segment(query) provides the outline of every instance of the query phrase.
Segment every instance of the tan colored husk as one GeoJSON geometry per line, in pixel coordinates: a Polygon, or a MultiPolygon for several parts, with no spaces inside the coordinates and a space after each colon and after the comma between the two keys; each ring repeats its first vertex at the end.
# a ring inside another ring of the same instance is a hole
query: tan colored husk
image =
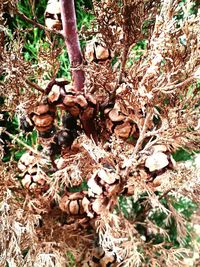
{"type": "Polygon", "coordinates": [[[114,108],[108,113],[108,115],[111,120],[111,121],[115,122],[122,121],[126,118],[124,117],[126,116],[119,114],[119,110],[118,110],[114,108]]]}
{"type": "MultiPolygon", "coordinates": [[[[40,105],[35,107],[33,110],[33,112],[37,115],[41,115],[47,113],[49,110],[49,105],[47,104],[40,104],[40,105]]],[[[32,110],[31,111],[32,113],[32,110]]]]}
{"type": "Polygon", "coordinates": [[[34,115],[32,119],[37,127],[45,127],[49,126],[53,123],[54,119],[51,115],[47,114],[43,114],[45,115],[34,115]]]}
{"type": "Polygon", "coordinates": [[[58,31],[62,30],[62,22],[59,20],[48,18],[45,19],[45,24],[48,29],[51,30],[58,30],[58,31]]]}
{"type": "Polygon", "coordinates": [[[156,152],[151,155],[152,156],[147,157],[147,158],[145,162],[145,167],[147,167],[151,173],[152,172],[158,170],[160,170],[165,167],[169,164],[168,156],[162,152],[156,152]]]}
{"type": "Polygon", "coordinates": [[[53,103],[54,102],[58,100],[60,96],[60,87],[58,85],[54,85],[51,90],[49,94],[48,95],[48,100],[53,103]]]}
{"type": "Polygon", "coordinates": [[[95,50],[96,58],[99,60],[105,60],[109,58],[109,50],[101,45],[100,44],[96,44],[98,45],[95,45],[95,49],[93,50],[95,50]]]}
{"type": "Polygon", "coordinates": [[[120,137],[123,138],[128,138],[130,135],[132,130],[132,126],[130,122],[123,122],[125,123],[116,126],[114,130],[115,134],[120,137]]]}

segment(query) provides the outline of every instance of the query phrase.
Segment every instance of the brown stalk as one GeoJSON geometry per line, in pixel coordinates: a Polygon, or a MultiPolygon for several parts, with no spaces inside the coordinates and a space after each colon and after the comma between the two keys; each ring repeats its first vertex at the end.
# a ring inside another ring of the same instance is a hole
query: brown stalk
{"type": "Polygon", "coordinates": [[[72,72],[72,77],[74,88],[77,91],[83,91],[85,77],[84,76],[84,72],[81,68],[82,61],[82,54],[81,52],[79,40],[77,32],[76,19],[74,0],[61,0],[61,16],[63,28],[63,34],[65,39],[65,43],[67,48],[68,53],[72,72]]]}
{"type": "Polygon", "coordinates": [[[30,80],[29,81],[28,79],[24,81],[33,88],[41,92],[41,93],[45,93],[45,90],[41,88],[38,84],[35,83],[30,81],[30,80]]]}

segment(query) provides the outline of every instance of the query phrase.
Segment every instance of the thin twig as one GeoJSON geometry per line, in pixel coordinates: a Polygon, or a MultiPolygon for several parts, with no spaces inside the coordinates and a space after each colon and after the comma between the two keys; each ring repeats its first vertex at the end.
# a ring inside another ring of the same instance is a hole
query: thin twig
{"type": "Polygon", "coordinates": [[[46,27],[45,26],[41,24],[36,21],[29,18],[21,12],[18,10],[16,10],[15,13],[17,15],[27,22],[34,25],[35,26],[43,30],[51,33],[56,34],[63,38],[63,36],[61,32],[55,30],[51,30],[46,27]]]}
{"type": "Polygon", "coordinates": [[[125,175],[127,175],[130,167],[132,163],[133,161],[134,163],[135,157],[139,149],[142,144],[142,143],[146,136],[145,133],[147,129],[147,127],[149,120],[150,119],[152,115],[152,110],[151,112],[147,113],[147,115],[144,122],[142,129],[140,133],[140,135],[138,139],[133,152],[131,156],[128,161],[129,161],[126,168],[125,173],[125,175]]]}
{"type": "Polygon", "coordinates": [[[35,83],[31,82],[30,80],[26,80],[25,82],[32,87],[39,91],[43,93],[45,93],[45,89],[44,91],[40,86],[35,83]]]}
{"type": "Polygon", "coordinates": [[[29,150],[35,154],[41,156],[41,153],[38,151],[34,149],[25,143],[17,137],[16,136],[12,134],[7,131],[4,131],[7,135],[15,141],[16,141],[20,144],[22,145],[29,150]]]}
{"type": "Polygon", "coordinates": [[[180,83],[176,84],[172,84],[167,86],[161,87],[157,87],[152,90],[152,92],[163,91],[161,92],[167,93],[169,92],[170,93],[174,91],[174,90],[183,86],[185,86],[190,82],[194,80],[194,77],[191,77],[187,79],[180,83]]]}
{"type": "MultiPolygon", "coordinates": [[[[147,212],[151,210],[152,207],[149,202],[144,209],[144,211],[137,216],[132,223],[136,223],[138,220],[139,218],[140,220],[141,216],[143,217],[146,216],[147,212]]],[[[167,196],[171,191],[175,190],[175,188],[171,188],[169,189],[163,193],[163,194],[158,197],[159,202],[162,198],[163,198],[167,196]]]]}
{"type": "Polygon", "coordinates": [[[126,46],[125,45],[122,55],[122,59],[120,68],[118,80],[116,84],[115,89],[116,91],[116,87],[119,86],[117,85],[121,83],[123,72],[124,74],[125,64],[126,66],[127,57],[129,50],[130,49],[126,46]]]}

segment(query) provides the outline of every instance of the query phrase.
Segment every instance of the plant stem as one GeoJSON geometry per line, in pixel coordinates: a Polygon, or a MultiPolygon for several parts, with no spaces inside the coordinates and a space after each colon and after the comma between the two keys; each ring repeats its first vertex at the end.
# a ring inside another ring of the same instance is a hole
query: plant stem
{"type": "Polygon", "coordinates": [[[61,16],[63,28],[63,34],[65,39],[65,43],[67,48],[68,53],[71,67],[72,71],[72,77],[74,88],[77,91],[83,91],[85,77],[84,76],[84,72],[81,68],[82,60],[82,54],[81,52],[79,40],[77,32],[76,19],[74,0],[61,0],[61,16]]]}

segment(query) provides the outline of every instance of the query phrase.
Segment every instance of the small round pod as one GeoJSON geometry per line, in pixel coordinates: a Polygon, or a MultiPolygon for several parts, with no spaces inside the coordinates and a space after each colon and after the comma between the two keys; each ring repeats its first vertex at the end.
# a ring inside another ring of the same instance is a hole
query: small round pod
{"type": "Polygon", "coordinates": [[[164,153],[159,151],[152,154],[153,155],[148,156],[145,162],[145,167],[151,172],[158,171],[164,168],[169,165],[168,155],[167,155],[164,153]]]}
{"type": "Polygon", "coordinates": [[[28,189],[32,183],[32,176],[31,175],[27,173],[28,174],[25,174],[21,181],[21,182],[23,186],[24,187],[28,189]]]}
{"type": "Polygon", "coordinates": [[[135,186],[133,185],[127,185],[127,187],[126,185],[120,193],[127,196],[131,196],[134,195],[135,191],[135,186]]]}
{"type": "Polygon", "coordinates": [[[110,49],[106,48],[106,46],[96,41],[92,40],[93,41],[88,42],[86,46],[85,55],[87,61],[91,63],[91,62],[95,62],[97,63],[105,61],[111,59],[112,57],[110,49]]]}
{"type": "Polygon", "coordinates": [[[26,171],[29,166],[34,164],[36,160],[35,161],[35,157],[34,154],[33,156],[31,152],[25,152],[21,157],[18,162],[18,166],[19,170],[23,172],[26,171]]]}
{"type": "Polygon", "coordinates": [[[106,207],[104,198],[96,198],[92,203],[91,205],[92,211],[96,214],[100,215],[105,209],[106,207]]]}
{"type": "Polygon", "coordinates": [[[85,212],[89,218],[94,218],[94,213],[91,207],[91,203],[89,199],[88,200],[87,196],[84,196],[83,200],[82,201],[82,205],[85,212]]]}
{"type": "MultiPolygon", "coordinates": [[[[29,190],[32,191],[35,189],[37,189],[37,191],[40,191],[45,189],[44,187],[46,183],[46,181],[44,177],[44,175],[35,173],[35,172],[34,168],[33,171],[34,173],[31,174],[31,173],[26,173],[21,180],[21,182],[23,186],[24,187],[29,190]]],[[[28,171],[30,172],[30,170],[28,171]]]]}
{"type": "Polygon", "coordinates": [[[36,128],[39,132],[43,132],[47,131],[52,128],[53,123],[54,121],[54,117],[51,116],[53,115],[47,114],[43,114],[41,115],[34,115],[32,119],[36,127],[36,128]]]}
{"type": "Polygon", "coordinates": [[[154,179],[152,183],[153,187],[157,187],[161,186],[162,182],[163,182],[163,178],[161,174],[160,176],[158,176],[154,179]]]}
{"type": "Polygon", "coordinates": [[[60,1],[58,0],[49,0],[47,4],[47,5],[44,16],[45,16],[45,24],[48,29],[53,30],[58,30],[58,31],[62,30],[61,12],[60,7],[60,1]]]}
{"type": "Polygon", "coordinates": [[[60,92],[61,90],[59,86],[55,84],[51,89],[51,91],[49,93],[47,99],[48,97],[48,102],[51,103],[52,103],[56,104],[59,100],[61,96],[61,92],[60,92]]]}
{"type": "Polygon", "coordinates": [[[77,105],[77,101],[76,96],[75,96],[71,94],[67,95],[66,95],[63,100],[64,108],[67,111],[74,117],[78,117],[80,113],[80,109],[78,103],[77,105]]]}
{"type": "Polygon", "coordinates": [[[73,107],[76,103],[76,96],[72,95],[67,95],[64,97],[63,104],[68,107],[73,107]]]}
{"type": "Polygon", "coordinates": [[[47,104],[40,104],[32,109],[29,113],[32,121],[36,127],[37,131],[39,132],[39,136],[44,138],[48,138],[52,136],[55,130],[53,125],[54,121],[55,113],[56,110],[54,106],[51,106],[47,104]]]}
{"type": "Polygon", "coordinates": [[[127,121],[125,121],[125,122],[119,125],[118,125],[114,128],[114,132],[118,137],[123,138],[127,138],[133,134],[136,130],[136,127],[134,125],[133,126],[131,122],[127,121]]]}
{"type": "Polygon", "coordinates": [[[82,95],[77,95],[76,98],[76,103],[82,108],[86,108],[88,105],[86,98],[82,95]]]}
{"type": "Polygon", "coordinates": [[[40,174],[41,173],[37,173],[33,175],[32,174],[32,179],[34,183],[36,183],[40,185],[44,185],[46,182],[45,178],[44,180],[44,175],[40,174]]]}
{"type": "Polygon", "coordinates": [[[98,265],[98,267],[116,267],[117,265],[117,259],[116,255],[110,252],[106,252],[101,249],[101,252],[100,249],[98,249],[98,254],[94,255],[93,254],[92,260],[94,264],[95,262],[95,267],[97,263],[98,265]]]}
{"type": "Polygon", "coordinates": [[[117,265],[117,258],[115,254],[113,255],[112,253],[108,252],[106,252],[104,257],[100,260],[101,267],[116,267],[117,265]]]}
{"type": "Polygon", "coordinates": [[[71,146],[77,135],[75,135],[75,132],[70,131],[66,129],[67,130],[61,130],[61,131],[57,133],[57,142],[59,146],[71,146]]]}
{"type": "Polygon", "coordinates": [[[88,195],[91,196],[99,195],[100,196],[103,192],[103,190],[101,186],[99,185],[98,184],[96,180],[95,179],[97,176],[97,171],[88,181],[87,183],[88,187],[88,195]]]}
{"type": "Polygon", "coordinates": [[[109,59],[111,59],[111,53],[110,49],[109,49],[97,42],[94,43],[94,47],[96,58],[99,61],[103,60],[102,61],[109,59]]]}
{"type": "Polygon", "coordinates": [[[47,104],[39,104],[39,105],[33,108],[33,110],[31,110],[30,114],[31,112],[31,114],[40,115],[48,113],[50,110],[50,106],[47,104]]]}
{"type": "Polygon", "coordinates": [[[60,209],[70,215],[83,215],[85,212],[83,207],[82,202],[84,195],[78,192],[76,193],[74,193],[68,196],[67,195],[61,198],[59,205],[60,209]]]}
{"type": "Polygon", "coordinates": [[[114,108],[113,109],[112,108],[108,114],[108,116],[112,122],[119,122],[125,120],[126,117],[122,114],[120,114],[120,111],[118,109],[114,108]]]}
{"type": "Polygon", "coordinates": [[[107,169],[103,168],[99,170],[98,173],[98,177],[102,179],[105,182],[110,185],[114,183],[119,180],[119,176],[116,175],[115,172],[109,172],[107,169]]]}

